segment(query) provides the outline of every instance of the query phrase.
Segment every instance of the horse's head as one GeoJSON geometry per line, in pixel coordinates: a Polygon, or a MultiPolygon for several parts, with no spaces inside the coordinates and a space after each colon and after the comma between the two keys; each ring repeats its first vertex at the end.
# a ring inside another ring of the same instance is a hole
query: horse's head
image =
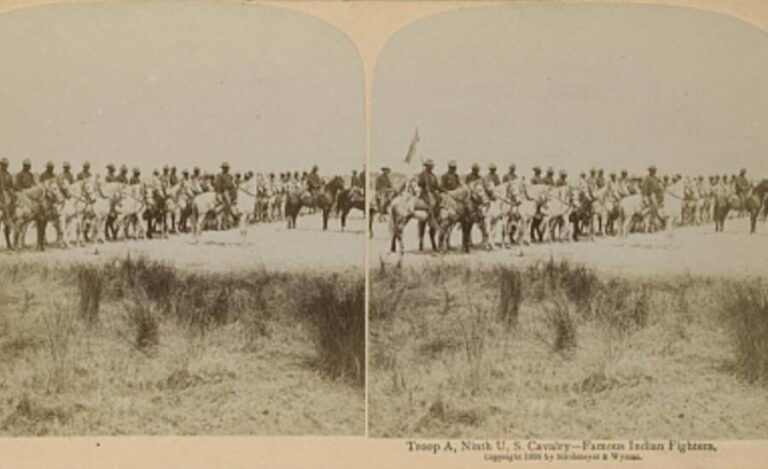
{"type": "Polygon", "coordinates": [[[58,182],[54,179],[50,179],[42,184],[43,192],[45,198],[49,201],[55,204],[59,204],[64,202],[64,195],[60,186],[58,182]]]}

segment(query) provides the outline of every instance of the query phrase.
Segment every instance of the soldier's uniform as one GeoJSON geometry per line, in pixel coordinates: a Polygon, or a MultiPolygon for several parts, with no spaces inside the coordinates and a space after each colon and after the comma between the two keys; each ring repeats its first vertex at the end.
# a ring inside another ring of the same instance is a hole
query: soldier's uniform
{"type": "Polygon", "coordinates": [[[219,196],[224,200],[226,204],[234,203],[236,201],[237,189],[234,179],[226,170],[230,169],[226,162],[222,166],[222,171],[218,174],[216,176],[214,180],[214,189],[219,196]]]}
{"type": "Polygon", "coordinates": [[[129,181],[128,180],[128,184],[132,186],[141,184],[141,176],[139,168],[134,168],[133,173],[129,181]]]}
{"type": "Polygon", "coordinates": [[[314,166],[310,174],[303,178],[306,182],[307,189],[313,194],[314,194],[323,187],[323,181],[319,175],[317,166],[314,166]]]}
{"type": "Polygon", "coordinates": [[[39,175],[38,180],[39,183],[43,183],[50,180],[55,179],[56,177],[54,173],[54,167],[53,163],[47,163],[46,166],[46,170],[42,173],[39,175]]]}
{"type": "Polygon", "coordinates": [[[120,182],[118,183],[128,184],[128,169],[125,165],[121,165],[120,173],[114,178],[114,182],[120,182]]]}
{"type": "Polygon", "coordinates": [[[29,160],[25,160],[23,164],[23,169],[16,175],[14,184],[17,190],[21,191],[30,188],[35,185],[35,178],[31,171],[31,163],[29,160]]]}
{"type": "Polygon", "coordinates": [[[606,181],[604,177],[604,174],[603,169],[598,169],[596,178],[595,179],[595,184],[597,189],[601,189],[606,185],[606,181]]]}
{"type": "MultiPolygon", "coordinates": [[[[13,201],[15,186],[13,177],[7,170],[9,163],[5,157],[0,160],[0,203],[5,204],[13,201]]],[[[5,232],[10,233],[10,228],[7,223],[5,226],[5,232]]]]}
{"type": "Polygon", "coordinates": [[[652,168],[649,175],[644,178],[641,184],[641,193],[649,203],[653,203],[655,201],[657,205],[663,205],[663,192],[662,183],[655,174],[655,168],[652,168]]]}
{"type": "Polygon", "coordinates": [[[392,189],[392,185],[391,181],[389,177],[389,169],[383,169],[381,174],[376,178],[375,184],[375,188],[376,192],[378,192],[392,189]]]}
{"type": "Polygon", "coordinates": [[[115,169],[114,165],[110,164],[107,167],[107,174],[103,180],[107,183],[116,182],[117,176],[115,173],[115,169]]]}
{"type": "Polygon", "coordinates": [[[433,160],[427,160],[424,165],[425,169],[417,176],[417,184],[421,191],[420,198],[425,202],[429,214],[433,217],[436,215],[435,210],[437,203],[436,193],[439,189],[439,185],[437,177],[432,173],[432,169],[434,166],[433,160]]]}
{"type": "Polygon", "coordinates": [[[561,170],[559,174],[559,178],[554,182],[554,187],[564,187],[568,186],[567,178],[567,174],[565,171],[561,170]]]}
{"type": "Polygon", "coordinates": [[[751,188],[751,184],[749,180],[746,175],[746,170],[742,170],[740,174],[736,179],[734,184],[736,193],[742,200],[747,195],[751,188]]]}
{"type": "Polygon", "coordinates": [[[542,179],[542,183],[549,186],[554,186],[555,182],[554,177],[554,169],[550,168],[546,171],[546,176],[542,179]]]}
{"type": "Polygon", "coordinates": [[[490,183],[495,187],[501,184],[501,182],[500,178],[497,173],[497,168],[495,164],[491,164],[489,167],[489,172],[486,176],[486,181],[490,183]]]}
{"type": "Polygon", "coordinates": [[[8,172],[8,168],[9,162],[5,157],[0,160],[0,191],[9,191],[14,189],[14,179],[12,175],[8,172]]]}
{"type": "Polygon", "coordinates": [[[517,179],[518,177],[515,172],[516,168],[517,167],[513,164],[512,163],[509,167],[509,171],[504,175],[502,179],[504,183],[511,182],[517,179]]]}
{"type": "Polygon", "coordinates": [[[630,181],[627,178],[627,171],[622,171],[621,177],[617,180],[614,191],[617,197],[622,198],[626,197],[631,195],[630,181]]]}
{"type": "Polygon", "coordinates": [[[468,184],[474,181],[482,179],[482,177],[479,172],[481,167],[477,164],[473,164],[471,172],[465,176],[465,184],[468,184]]]}
{"type": "Polygon", "coordinates": [[[531,185],[539,185],[544,183],[543,177],[541,175],[541,169],[537,166],[533,168],[533,170],[534,174],[531,179],[530,182],[531,185]]]}
{"type": "Polygon", "coordinates": [[[448,171],[441,176],[440,181],[440,188],[444,191],[451,191],[457,189],[461,185],[460,178],[456,170],[456,161],[450,161],[448,167],[448,171]]]}
{"type": "Polygon", "coordinates": [[[75,180],[74,175],[70,172],[71,165],[67,162],[63,162],[63,170],[61,174],[60,172],[59,179],[61,182],[65,182],[69,185],[73,184],[75,180]]]}
{"type": "Polygon", "coordinates": [[[90,168],[90,164],[86,162],[83,166],[83,167],[82,171],[77,174],[77,181],[88,179],[91,177],[90,168]]]}

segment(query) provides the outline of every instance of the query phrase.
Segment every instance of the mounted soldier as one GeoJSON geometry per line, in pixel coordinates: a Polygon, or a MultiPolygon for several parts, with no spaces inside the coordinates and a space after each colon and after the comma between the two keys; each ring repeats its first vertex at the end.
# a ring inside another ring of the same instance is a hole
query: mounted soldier
{"type": "Polygon", "coordinates": [[[118,183],[128,184],[128,180],[129,178],[127,165],[123,164],[120,169],[120,173],[115,177],[114,182],[120,182],[118,183]]]}
{"type": "Polygon", "coordinates": [[[89,162],[85,162],[82,167],[82,171],[78,173],[77,177],[77,181],[86,180],[84,179],[89,179],[92,175],[90,172],[90,164],[89,162]]]}
{"type": "Polygon", "coordinates": [[[317,165],[314,165],[310,173],[306,176],[305,180],[307,189],[310,193],[314,201],[317,195],[323,187],[323,182],[322,178],[318,174],[319,169],[317,165]]]}
{"type": "Polygon", "coordinates": [[[22,164],[22,169],[16,176],[14,185],[17,191],[21,191],[33,187],[35,184],[35,178],[31,171],[31,162],[29,159],[25,159],[22,164]]]}
{"type": "Polygon", "coordinates": [[[567,172],[564,170],[560,170],[559,174],[559,178],[553,183],[554,187],[567,187],[568,185],[567,176],[567,172]]]}
{"type": "Polygon", "coordinates": [[[179,181],[179,178],[177,174],[177,170],[176,166],[173,166],[170,171],[169,177],[169,181],[170,187],[173,187],[177,185],[179,181]]]}
{"type": "Polygon", "coordinates": [[[62,166],[63,169],[59,176],[59,182],[66,182],[67,185],[71,185],[75,182],[75,178],[71,171],[71,166],[69,162],[64,162],[62,166]]]}
{"type": "Polygon", "coordinates": [[[531,179],[530,182],[531,185],[539,185],[544,183],[543,178],[541,174],[541,169],[538,165],[533,167],[533,172],[534,174],[531,179]]]}
{"type": "Polygon", "coordinates": [[[464,180],[465,184],[469,184],[474,181],[483,179],[480,173],[480,164],[474,163],[471,168],[471,172],[465,176],[464,180]]]}
{"type": "Polygon", "coordinates": [[[117,176],[115,173],[115,166],[111,163],[109,164],[108,164],[106,168],[107,170],[107,174],[104,179],[105,182],[108,183],[112,182],[116,182],[117,176]]]}
{"type": "Polygon", "coordinates": [[[630,180],[628,178],[628,171],[625,169],[623,169],[616,183],[615,188],[615,193],[619,198],[623,198],[633,194],[633,187],[630,180]]]}
{"type": "Polygon", "coordinates": [[[133,169],[133,173],[128,183],[132,186],[141,184],[141,172],[140,168],[136,167],[133,169]]]}
{"type": "Polygon", "coordinates": [[[604,171],[602,168],[598,168],[596,178],[596,185],[597,189],[601,189],[605,186],[606,182],[606,181],[604,177],[604,171]]]}
{"type": "Polygon", "coordinates": [[[229,165],[226,161],[221,164],[221,171],[216,175],[213,186],[219,202],[224,206],[227,211],[231,213],[231,207],[236,202],[237,192],[237,187],[234,178],[229,172],[229,165]]]}
{"type": "Polygon", "coordinates": [[[740,171],[739,175],[736,179],[734,185],[735,191],[740,201],[741,206],[744,206],[745,199],[749,194],[752,188],[752,184],[747,177],[747,171],[744,167],[740,171]]]}
{"type": "Polygon", "coordinates": [[[428,213],[432,220],[436,220],[437,214],[437,209],[439,200],[437,194],[440,189],[437,177],[433,174],[434,162],[429,158],[424,164],[424,169],[417,177],[417,184],[420,189],[419,198],[425,203],[428,213]]]}
{"type": "Polygon", "coordinates": [[[497,166],[492,162],[489,166],[489,172],[486,176],[486,181],[491,184],[495,187],[501,185],[501,180],[497,173],[497,166]]]}
{"type": "Polygon", "coordinates": [[[502,179],[504,183],[511,182],[512,182],[518,178],[516,174],[516,165],[514,164],[510,164],[508,170],[508,172],[504,175],[502,179]]]}
{"type": "Polygon", "coordinates": [[[447,172],[442,175],[440,181],[440,187],[442,191],[450,191],[456,189],[461,185],[460,178],[457,172],[457,165],[455,161],[451,160],[448,164],[448,168],[447,172]]]}
{"type": "Polygon", "coordinates": [[[547,170],[546,173],[545,177],[543,178],[542,183],[549,186],[554,186],[555,182],[554,175],[554,168],[550,166],[547,170]]]}
{"type": "Polygon", "coordinates": [[[56,178],[54,171],[54,164],[50,161],[46,163],[46,168],[44,172],[39,175],[38,180],[39,184],[56,178]]]}

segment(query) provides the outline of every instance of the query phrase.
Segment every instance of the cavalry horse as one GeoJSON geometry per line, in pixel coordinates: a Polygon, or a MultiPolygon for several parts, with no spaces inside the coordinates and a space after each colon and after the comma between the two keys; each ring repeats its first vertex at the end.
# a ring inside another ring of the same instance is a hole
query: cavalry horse
{"type": "Polygon", "coordinates": [[[285,211],[288,229],[296,229],[296,220],[302,207],[307,207],[311,209],[320,209],[322,213],[323,232],[328,229],[328,218],[336,200],[336,195],[344,186],[344,182],[343,178],[339,176],[335,176],[318,191],[313,193],[307,189],[296,187],[288,192],[287,197],[285,211]]]}
{"type": "Polygon", "coordinates": [[[366,202],[366,194],[361,188],[357,187],[339,189],[336,200],[336,208],[340,218],[341,230],[344,231],[346,224],[346,219],[349,213],[353,208],[360,210],[365,214],[366,202]]]}
{"type": "Polygon", "coordinates": [[[237,219],[242,243],[246,242],[248,224],[257,218],[256,209],[257,203],[259,199],[259,188],[260,184],[253,178],[240,183],[237,188],[237,197],[232,206],[233,216],[237,219]]]}
{"type": "Polygon", "coordinates": [[[742,198],[730,191],[721,190],[715,195],[713,215],[716,233],[724,231],[724,225],[730,211],[735,211],[739,212],[744,211],[748,214],[750,222],[750,233],[755,233],[757,219],[761,211],[767,210],[764,207],[768,193],[768,184],[762,184],[750,189],[748,193],[742,198]]]}
{"type": "Polygon", "coordinates": [[[420,245],[419,250],[423,250],[423,236],[424,226],[428,223],[430,226],[430,239],[432,243],[433,250],[437,250],[437,245],[434,237],[438,227],[436,219],[430,215],[430,210],[426,203],[422,198],[418,196],[418,189],[416,179],[412,178],[404,183],[403,187],[398,192],[392,199],[389,208],[389,215],[388,220],[391,239],[390,252],[396,252],[398,243],[399,244],[401,255],[404,251],[404,244],[402,238],[403,231],[410,220],[415,219],[420,223],[420,245]]]}
{"type": "Polygon", "coordinates": [[[99,242],[104,242],[107,235],[107,230],[112,228],[115,218],[117,205],[123,197],[124,184],[117,182],[104,183],[97,177],[93,182],[93,201],[90,207],[90,213],[92,222],[91,227],[91,235],[89,239],[99,242]]]}
{"type": "Polygon", "coordinates": [[[17,195],[13,210],[14,222],[14,249],[24,248],[24,238],[29,224],[35,222],[37,234],[37,248],[42,252],[45,248],[45,233],[48,221],[55,221],[57,217],[56,213],[57,207],[63,203],[63,195],[57,181],[52,179],[21,191],[17,195]]]}
{"type": "Polygon", "coordinates": [[[70,184],[61,184],[61,188],[64,199],[62,204],[57,214],[57,224],[62,235],[62,243],[64,247],[75,245],[81,245],[85,242],[88,229],[88,219],[90,215],[91,206],[94,201],[93,186],[93,181],[90,179],[83,179],[70,184]],[[71,240],[74,233],[74,242],[71,240]]]}
{"type": "Polygon", "coordinates": [[[481,229],[483,239],[483,245],[486,249],[490,249],[489,240],[484,221],[485,209],[493,191],[484,179],[478,179],[453,190],[439,193],[439,214],[437,218],[437,223],[439,231],[439,244],[443,253],[449,249],[449,241],[453,226],[459,224],[462,231],[462,249],[466,254],[470,251],[471,230],[476,223],[481,229]]]}

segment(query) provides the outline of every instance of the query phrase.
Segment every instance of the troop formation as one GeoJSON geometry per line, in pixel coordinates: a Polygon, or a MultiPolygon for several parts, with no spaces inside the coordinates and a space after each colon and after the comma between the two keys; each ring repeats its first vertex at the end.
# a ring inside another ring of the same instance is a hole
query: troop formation
{"type": "MultiPolygon", "coordinates": [[[[484,173],[479,164],[473,164],[469,173],[460,175],[455,161],[448,162],[446,171],[440,177],[435,173],[433,161],[427,160],[422,171],[397,188],[392,185],[389,168],[384,167],[375,182],[377,211],[383,215],[391,210],[390,205],[409,195],[415,199],[413,214],[400,213],[400,223],[405,224],[409,218],[417,218],[446,237],[446,230],[457,223],[479,225],[485,236],[500,220],[510,242],[528,242],[526,231],[530,230],[530,239],[541,241],[546,233],[551,239],[560,238],[576,239],[583,234],[615,234],[615,222],[620,221],[622,234],[634,230],[651,231],[675,225],[705,223],[717,218],[717,200],[722,205],[727,202],[731,213],[752,213],[749,209],[766,210],[765,182],[757,184],[749,178],[746,169],[741,169],[738,174],[684,176],[680,174],[659,174],[655,166],[650,166],[644,176],[631,174],[626,170],[607,173],[601,167],[581,172],[574,178],[569,178],[567,171],[535,166],[529,178],[519,175],[515,164],[510,164],[505,174],[499,174],[496,165],[491,164],[484,173]],[[457,203],[465,213],[455,213],[457,203]]],[[[393,248],[401,227],[394,226],[393,248]]]]}
{"type": "MultiPolygon", "coordinates": [[[[61,244],[67,244],[73,233],[77,242],[118,238],[120,230],[125,237],[151,237],[155,234],[191,231],[197,235],[201,229],[225,229],[248,222],[280,220],[284,218],[286,202],[291,194],[301,195],[305,211],[312,211],[314,203],[327,185],[316,165],[310,171],[273,173],[231,172],[229,164],[224,161],[216,174],[204,172],[198,167],[180,169],[166,165],[146,176],[137,168],[107,164],[103,175],[92,172],[91,166],[87,161],[76,174],[69,163],[63,162],[60,171],[49,161],[42,172],[33,173],[31,160],[23,160],[20,171],[13,174],[9,171],[9,161],[4,157],[0,161],[0,223],[4,224],[7,246],[15,247],[23,243],[25,228],[33,222],[38,226],[38,246],[45,245],[44,233],[46,223],[54,223],[61,244]],[[141,227],[142,221],[146,221],[146,230],[141,227]],[[98,227],[102,217],[104,227],[98,227]]],[[[351,171],[350,190],[362,192],[365,186],[365,171],[351,171]]],[[[335,177],[335,186],[344,189],[344,178],[335,177]]]]}

